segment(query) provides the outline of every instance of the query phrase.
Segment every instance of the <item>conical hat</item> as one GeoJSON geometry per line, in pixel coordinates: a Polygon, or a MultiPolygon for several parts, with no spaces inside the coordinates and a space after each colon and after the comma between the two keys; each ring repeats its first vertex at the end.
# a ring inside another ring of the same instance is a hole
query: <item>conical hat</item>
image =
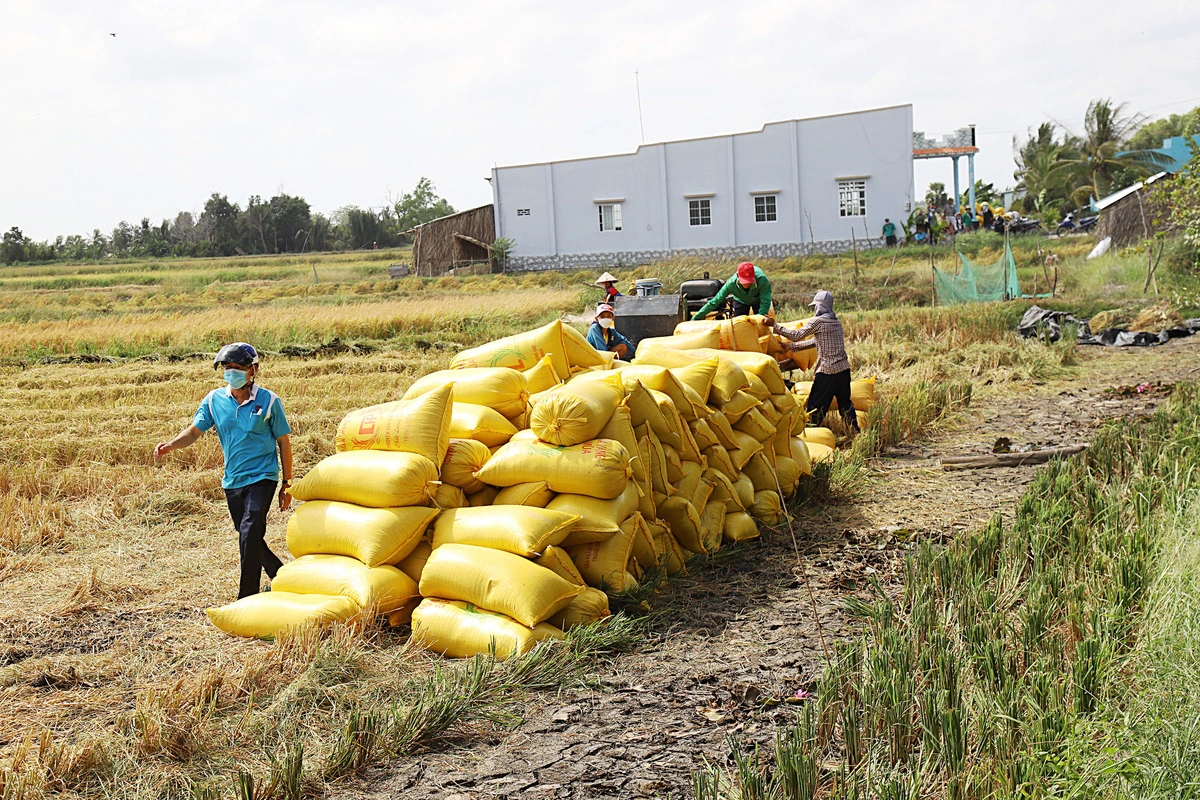
{"type": "Polygon", "coordinates": [[[605,272],[593,283],[596,285],[602,285],[606,282],[611,282],[615,283],[619,280],[609,272],[605,272]]]}

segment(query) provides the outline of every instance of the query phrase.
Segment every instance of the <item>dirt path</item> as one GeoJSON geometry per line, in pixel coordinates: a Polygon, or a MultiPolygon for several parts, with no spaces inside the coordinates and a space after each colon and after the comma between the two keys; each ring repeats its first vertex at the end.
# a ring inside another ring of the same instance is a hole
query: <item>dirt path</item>
{"type": "Polygon", "coordinates": [[[822,665],[823,642],[854,634],[839,609],[848,594],[865,596],[872,577],[898,591],[905,549],[924,539],[944,540],[999,513],[1008,512],[1034,474],[1034,467],[942,472],[936,457],[987,451],[998,437],[1009,437],[1013,446],[1085,443],[1104,419],[1154,410],[1166,395],[1161,390],[1138,394],[1131,387],[1156,381],[1166,384],[1200,377],[1200,336],[1149,350],[1085,350],[1083,378],[1026,387],[1021,395],[1002,395],[983,386],[961,426],[921,444],[902,447],[873,462],[874,477],[864,496],[853,502],[804,509],[795,524],[805,567],[801,578],[793,574],[795,555],[786,527],[738,550],[736,557],[703,566],[668,586],[659,605],[673,610],[653,642],[604,669],[595,688],[532,700],[523,723],[511,731],[484,732],[464,749],[394,762],[338,792],[339,797],[468,800],[497,797],[562,798],[684,797],[690,793],[691,774],[706,762],[726,759],[729,734],[766,742],[794,711],[788,703],[767,707],[764,700],[787,698],[811,686],[822,665]],[[819,609],[815,620],[806,579],[819,609]]]}

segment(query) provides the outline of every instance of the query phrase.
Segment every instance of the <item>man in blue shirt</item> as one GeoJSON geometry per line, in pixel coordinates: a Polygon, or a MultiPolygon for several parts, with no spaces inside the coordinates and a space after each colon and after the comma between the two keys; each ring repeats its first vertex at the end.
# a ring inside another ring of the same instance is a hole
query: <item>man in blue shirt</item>
{"type": "Polygon", "coordinates": [[[281,512],[289,508],[291,497],[285,490],[291,485],[292,461],[289,425],[280,398],[272,392],[256,385],[259,360],[256,350],[248,344],[239,342],[222,347],[214,360],[214,369],[224,369],[225,388],[214,389],[202,401],[191,424],[171,441],[158,444],[153,454],[157,462],[169,451],[189,447],[209,429],[216,428],[224,455],[225,469],[222,483],[232,521],[239,532],[241,571],[238,599],[258,593],[263,569],[272,580],[283,563],[265,544],[266,518],[280,477],[280,458],[283,466],[278,502],[281,512]]]}
{"type": "Polygon", "coordinates": [[[618,332],[615,328],[615,314],[612,306],[606,303],[600,303],[596,309],[596,318],[589,328],[587,335],[588,342],[597,350],[603,352],[607,351],[614,352],[618,359],[629,361],[633,359],[636,352],[636,346],[629,339],[618,332]]]}

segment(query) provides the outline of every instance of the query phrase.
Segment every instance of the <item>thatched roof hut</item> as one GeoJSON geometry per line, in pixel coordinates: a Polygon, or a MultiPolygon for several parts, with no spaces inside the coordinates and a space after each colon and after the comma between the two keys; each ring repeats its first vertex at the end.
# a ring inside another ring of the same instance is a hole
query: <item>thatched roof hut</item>
{"type": "Polygon", "coordinates": [[[488,271],[494,271],[496,265],[491,255],[490,247],[495,239],[495,223],[492,203],[436,219],[418,226],[406,232],[413,236],[413,257],[414,273],[419,276],[434,277],[454,268],[478,265],[485,266],[488,271]]]}
{"type": "Polygon", "coordinates": [[[1094,203],[1101,216],[1097,229],[1099,238],[1112,237],[1112,247],[1117,248],[1152,237],[1156,232],[1164,229],[1165,213],[1154,196],[1162,179],[1173,177],[1171,173],[1162,172],[1110,195],[1094,203]]]}

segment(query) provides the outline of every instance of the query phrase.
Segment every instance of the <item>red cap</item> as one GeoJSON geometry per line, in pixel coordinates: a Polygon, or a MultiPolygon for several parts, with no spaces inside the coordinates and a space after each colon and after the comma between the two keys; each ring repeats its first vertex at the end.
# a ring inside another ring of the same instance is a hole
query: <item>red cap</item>
{"type": "Polygon", "coordinates": [[[754,283],[756,279],[754,265],[750,262],[742,262],[737,269],[737,277],[739,281],[744,284],[754,283]]]}

